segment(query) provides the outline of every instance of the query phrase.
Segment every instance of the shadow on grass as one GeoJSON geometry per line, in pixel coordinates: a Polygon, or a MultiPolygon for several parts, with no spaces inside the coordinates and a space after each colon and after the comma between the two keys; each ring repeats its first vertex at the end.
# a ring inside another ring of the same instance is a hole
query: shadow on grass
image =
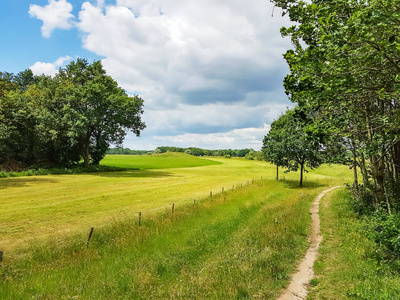
{"type": "Polygon", "coordinates": [[[303,182],[303,186],[301,188],[298,180],[285,180],[285,188],[298,189],[300,188],[305,189],[312,189],[320,187],[329,186],[326,184],[322,184],[317,182],[309,181],[303,182]]]}
{"type": "Polygon", "coordinates": [[[1,190],[14,187],[23,187],[31,183],[57,183],[60,181],[59,180],[52,178],[47,178],[39,177],[41,178],[35,177],[12,177],[8,178],[1,178],[0,181],[0,190],[1,190]]]}
{"type": "Polygon", "coordinates": [[[148,170],[134,170],[122,171],[106,172],[90,173],[90,175],[97,176],[105,177],[124,178],[156,178],[169,177],[173,176],[177,177],[177,175],[170,172],[152,170],[146,169],[148,170]]]}

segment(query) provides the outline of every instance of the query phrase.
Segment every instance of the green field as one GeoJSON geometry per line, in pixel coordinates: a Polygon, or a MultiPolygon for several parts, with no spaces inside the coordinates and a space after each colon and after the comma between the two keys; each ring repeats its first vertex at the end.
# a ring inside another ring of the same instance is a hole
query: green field
{"type": "Polygon", "coordinates": [[[89,228],[105,224],[111,220],[122,216],[136,214],[140,211],[144,213],[175,203],[177,205],[193,201],[194,198],[204,197],[211,191],[215,193],[220,192],[223,187],[228,188],[262,176],[269,176],[269,169],[266,163],[227,159],[203,159],[184,155],[136,156],[121,156],[126,161],[116,160],[118,156],[104,159],[114,161],[116,166],[121,166],[122,163],[133,168],[142,167],[147,163],[150,169],[136,170],[120,172],[82,174],[72,175],[53,175],[10,178],[0,178],[0,187],[2,191],[0,223],[0,233],[2,237],[0,244],[0,249],[9,250],[28,240],[37,239],[51,235],[60,236],[89,228]],[[187,167],[171,168],[172,165],[187,167]],[[161,169],[152,169],[157,164],[161,169]]]}
{"type": "Polygon", "coordinates": [[[164,153],[157,155],[144,155],[140,156],[136,155],[108,155],[101,161],[101,165],[120,167],[120,168],[137,169],[145,170],[152,169],[165,169],[176,168],[195,167],[211,165],[217,165],[222,163],[214,160],[206,159],[202,159],[198,157],[180,153],[164,153]]]}
{"type": "Polygon", "coordinates": [[[276,297],[286,284],[298,260],[306,250],[310,219],[308,210],[314,197],[329,186],[343,184],[351,179],[351,173],[346,166],[326,166],[307,174],[304,188],[298,188],[298,173],[284,174],[286,180],[274,181],[276,168],[266,163],[241,159],[203,158],[167,154],[159,156],[107,156],[103,163],[142,169],[120,172],[9,178],[0,179],[0,187],[2,191],[0,227],[2,237],[0,247],[5,253],[1,271],[0,298],[11,299],[37,298],[42,299],[226,299],[242,298],[265,299],[276,297]],[[93,237],[87,249],[86,242],[90,226],[95,228],[93,237]],[[142,225],[138,225],[138,212],[142,212],[142,225]],[[172,202],[175,209],[172,215],[172,202]],[[210,200],[210,191],[214,194],[210,200]]]}

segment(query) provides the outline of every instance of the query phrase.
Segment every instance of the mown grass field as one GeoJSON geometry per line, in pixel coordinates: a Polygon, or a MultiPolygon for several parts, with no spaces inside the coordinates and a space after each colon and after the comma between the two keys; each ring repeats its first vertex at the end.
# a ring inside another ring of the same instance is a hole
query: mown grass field
{"type": "Polygon", "coordinates": [[[143,156],[135,155],[107,155],[101,162],[102,165],[124,168],[147,170],[152,169],[165,169],[176,168],[195,167],[211,165],[218,165],[223,163],[214,160],[208,159],[203,159],[198,157],[180,153],[163,153],[165,154],[153,155],[141,155],[143,156]]]}
{"type": "Polygon", "coordinates": [[[351,172],[344,166],[324,166],[308,175],[303,188],[298,188],[298,173],[284,174],[285,181],[275,181],[275,167],[262,162],[219,158],[206,159],[190,157],[191,165],[187,155],[168,155],[168,159],[150,156],[107,157],[105,163],[141,169],[121,172],[10,178],[0,179],[2,192],[0,224],[2,238],[0,245],[5,254],[0,274],[0,298],[9,299],[35,298],[40,299],[232,299],[236,298],[273,299],[287,283],[297,261],[306,251],[310,219],[308,211],[314,197],[329,186],[343,184],[351,178],[351,172]],[[86,242],[90,227],[95,227],[93,236],[88,248],[86,242]],[[138,211],[142,212],[142,225],[138,226],[138,211]],[[141,167],[134,160],[142,161],[141,167]],[[214,194],[210,200],[210,190],[214,194]],[[172,215],[172,202],[175,209],[172,215]]]}

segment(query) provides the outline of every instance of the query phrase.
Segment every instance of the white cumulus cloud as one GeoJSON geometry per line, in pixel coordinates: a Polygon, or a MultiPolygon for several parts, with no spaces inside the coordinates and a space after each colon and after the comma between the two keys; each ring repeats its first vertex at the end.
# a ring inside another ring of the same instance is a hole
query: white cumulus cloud
{"type": "Polygon", "coordinates": [[[61,57],[59,58],[53,63],[37,62],[33,65],[29,67],[33,73],[33,74],[37,75],[41,75],[54,76],[58,71],[59,67],[61,67],[64,63],[65,62],[71,59],[71,57],[67,55],[68,56],[61,57]]]}
{"type": "Polygon", "coordinates": [[[265,0],[178,1],[168,0],[117,0],[115,4],[102,6],[86,2],[82,5],[77,26],[83,34],[83,47],[105,58],[102,63],[109,74],[118,80],[121,85],[131,93],[139,93],[145,100],[145,120],[148,126],[145,131],[150,131],[154,138],[168,134],[183,134],[181,139],[185,139],[192,134],[196,136],[230,132],[235,129],[258,128],[265,122],[269,122],[287,106],[289,102],[283,92],[282,81],[287,69],[281,54],[290,46],[288,41],[281,38],[279,31],[281,26],[290,24],[279,16],[271,17],[273,5],[265,0]]]}
{"type": "Polygon", "coordinates": [[[53,0],[49,0],[49,4],[43,7],[35,4],[30,5],[29,13],[31,17],[35,17],[43,21],[41,29],[43,37],[48,38],[50,37],[53,30],[58,28],[63,29],[69,29],[73,27],[72,21],[71,21],[74,17],[71,13],[73,8],[71,4],[65,0],[58,0],[60,1],[53,0]]]}
{"type": "MultiPolygon", "coordinates": [[[[143,117],[147,126],[140,139],[127,138],[141,145],[133,148],[146,148],[167,137],[179,136],[179,142],[187,141],[187,146],[204,145],[209,138],[219,139],[224,144],[245,148],[249,145],[259,145],[262,139],[261,135],[256,135],[258,143],[238,136],[236,129],[247,133],[256,128],[264,131],[264,124],[270,124],[290,103],[283,91],[282,80],[287,71],[287,66],[281,55],[291,46],[289,41],[280,36],[280,27],[291,25],[288,19],[282,18],[278,12],[272,17],[273,5],[267,0],[205,0],[201,1],[151,0],[92,0],[83,3],[73,25],[80,31],[83,47],[101,57],[104,68],[125,89],[132,94],[139,94],[145,101],[145,113],[143,117]]],[[[45,12],[46,17],[39,17],[49,26],[41,30],[49,36],[53,28],[62,28],[62,24],[47,22],[47,15],[56,4],[64,7],[61,19],[66,28],[70,28],[72,18],[70,4],[65,0],[50,0],[49,5],[43,7],[31,6],[31,15],[36,11],[45,12]]],[[[51,69],[51,65],[37,63],[37,69],[51,69]]],[[[171,143],[179,143],[172,138],[171,143]]]]}

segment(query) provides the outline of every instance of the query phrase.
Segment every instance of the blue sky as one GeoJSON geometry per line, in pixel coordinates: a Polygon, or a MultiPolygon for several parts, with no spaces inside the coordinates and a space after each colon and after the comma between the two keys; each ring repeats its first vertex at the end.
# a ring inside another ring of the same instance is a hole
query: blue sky
{"type": "Polygon", "coordinates": [[[283,91],[282,82],[284,75],[289,71],[281,55],[291,46],[289,40],[281,38],[279,28],[290,24],[276,9],[271,17],[273,6],[266,0],[206,0],[200,1],[186,0],[96,0],[88,1],[66,0],[2,0],[0,4],[0,71],[17,72],[30,68],[36,74],[54,75],[58,69],[77,57],[87,58],[89,62],[101,59],[105,70],[130,94],[139,94],[145,101],[145,112],[143,118],[147,126],[139,138],[129,133],[123,146],[133,149],[153,149],[159,146],[199,147],[209,149],[232,148],[251,148],[258,150],[271,122],[283,112],[290,103],[283,91]]]}

